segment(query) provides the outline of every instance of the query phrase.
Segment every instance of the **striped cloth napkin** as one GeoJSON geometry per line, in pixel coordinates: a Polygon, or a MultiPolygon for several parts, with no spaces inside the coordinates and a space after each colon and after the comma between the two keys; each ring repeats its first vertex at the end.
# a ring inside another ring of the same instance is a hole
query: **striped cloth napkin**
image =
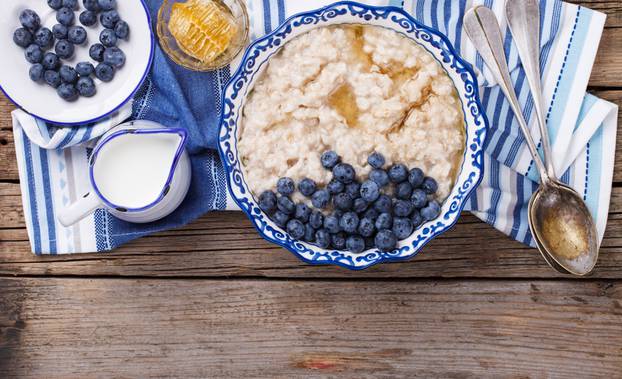
{"type": "MultiPolygon", "coordinates": [[[[128,105],[112,118],[93,126],[70,129],[55,129],[18,110],[13,113],[15,139],[26,221],[33,251],[38,254],[54,254],[101,251],[110,250],[132,239],[157,231],[180,226],[198,217],[198,211],[188,215],[180,211],[154,225],[129,225],[113,218],[104,211],[97,211],[93,216],[70,228],[60,227],[54,216],[59,209],[87,188],[86,166],[89,142],[126,118],[164,119],[174,124],[175,108],[157,108],[158,96],[172,98],[180,88],[192,92],[189,84],[174,86],[158,86],[160,71],[171,65],[157,50],[153,72],[133,103],[128,105]]],[[[544,95],[548,112],[547,117],[558,174],[585,198],[596,219],[601,239],[606,226],[612,179],[617,123],[617,106],[585,93],[605,21],[605,15],[578,6],[554,0],[541,0],[542,26],[541,49],[544,95]]],[[[463,56],[479,70],[482,99],[490,121],[485,160],[485,176],[475,196],[466,205],[476,216],[518,241],[534,245],[528,229],[526,208],[529,198],[537,186],[537,177],[519,129],[507,103],[473,47],[462,32],[462,14],[472,6],[482,4],[491,8],[498,14],[503,31],[507,28],[502,11],[504,0],[371,0],[362,2],[372,5],[389,5],[403,7],[421,22],[434,27],[446,34],[463,56]]],[[[269,32],[290,15],[330,4],[327,0],[307,2],[292,0],[247,0],[251,21],[252,39],[269,32]]],[[[196,160],[201,166],[198,175],[216,178],[210,184],[192,192],[181,208],[203,210],[232,208],[231,200],[212,201],[214,196],[222,198],[225,184],[220,163],[214,154],[209,154],[209,159],[196,160]],[[207,191],[211,196],[208,206],[203,206],[207,191]]],[[[532,100],[510,35],[506,32],[505,41],[508,61],[519,97],[535,137],[539,141],[532,100]]],[[[196,124],[208,129],[208,137],[196,140],[196,146],[215,150],[215,140],[209,137],[217,126],[218,108],[202,106],[196,124]]],[[[202,78],[202,88],[213,88],[217,100],[235,63],[232,67],[202,78]]],[[[161,0],[150,0],[149,5],[154,16],[161,0]]],[[[197,113],[196,106],[183,109],[197,113]]]]}

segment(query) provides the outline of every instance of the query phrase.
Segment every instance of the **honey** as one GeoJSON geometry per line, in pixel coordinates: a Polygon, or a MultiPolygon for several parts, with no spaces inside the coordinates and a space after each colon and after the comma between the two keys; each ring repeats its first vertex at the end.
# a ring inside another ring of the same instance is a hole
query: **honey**
{"type": "Polygon", "coordinates": [[[328,100],[329,105],[336,110],[338,114],[344,118],[348,127],[356,127],[358,122],[359,110],[356,100],[356,97],[350,84],[346,83],[343,83],[330,93],[328,100]]]}
{"type": "Polygon", "coordinates": [[[235,20],[229,9],[216,0],[189,0],[184,3],[176,3],[172,6],[168,28],[181,50],[200,61],[205,63],[213,61],[227,50],[238,30],[235,20]]]}

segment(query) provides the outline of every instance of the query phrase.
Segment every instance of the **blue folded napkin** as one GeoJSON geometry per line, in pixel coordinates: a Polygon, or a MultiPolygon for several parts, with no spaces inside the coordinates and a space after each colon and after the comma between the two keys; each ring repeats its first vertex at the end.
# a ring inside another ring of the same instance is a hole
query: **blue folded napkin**
{"type": "MultiPolygon", "coordinates": [[[[177,66],[156,46],[155,61],[150,75],[132,102],[112,117],[97,124],[71,129],[57,129],[17,109],[12,116],[25,217],[33,252],[40,254],[55,254],[106,251],[144,235],[184,225],[211,210],[234,209],[226,188],[225,175],[216,150],[221,92],[236,64],[213,73],[194,73],[177,66]],[[57,211],[72,202],[88,189],[88,158],[93,140],[112,127],[129,118],[153,120],[172,127],[184,127],[189,133],[189,149],[193,166],[193,179],[188,197],[177,211],[163,220],[148,224],[131,224],[118,220],[102,209],[69,229],[61,226],[56,219],[57,211]]],[[[606,224],[611,187],[617,116],[616,106],[584,93],[604,24],[604,14],[552,0],[542,1],[542,55],[545,98],[558,173],[564,173],[563,178],[584,195],[597,220],[601,238],[606,224]]],[[[361,1],[368,4],[402,6],[419,20],[438,29],[449,37],[465,58],[480,70],[480,83],[485,86],[482,97],[491,125],[486,151],[486,174],[481,186],[467,205],[477,216],[513,238],[528,244],[532,243],[526,220],[526,204],[537,183],[520,132],[505,101],[462,31],[462,14],[472,5],[483,4],[493,8],[506,27],[501,14],[504,1],[408,0],[361,1]]],[[[289,15],[327,5],[331,1],[248,0],[252,39],[268,33],[289,15]]],[[[532,102],[509,34],[505,39],[510,65],[528,119],[537,136],[532,102]]],[[[147,0],[154,21],[162,0],[147,0]]]]}

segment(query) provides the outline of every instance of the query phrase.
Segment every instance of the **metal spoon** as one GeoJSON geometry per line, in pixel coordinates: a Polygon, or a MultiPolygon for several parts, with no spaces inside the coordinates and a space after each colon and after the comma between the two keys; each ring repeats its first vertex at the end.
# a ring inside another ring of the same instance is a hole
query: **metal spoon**
{"type": "MultiPolygon", "coordinates": [[[[542,133],[543,149],[546,155],[549,171],[545,166],[539,154],[523,115],[511,81],[503,46],[501,32],[495,14],[487,7],[479,6],[471,9],[464,16],[464,26],[466,32],[499,84],[510,103],[526,141],[540,177],[540,186],[531,198],[528,211],[530,228],[542,256],[555,269],[577,275],[586,275],[593,269],[598,257],[598,240],[594,221],[582,198],[573,190],[560,182],[555,175],[551,158],[547,130],[542,133]]],[[[539,82],[539,58],[536,52],[527,55],[527,63],[524,67],[530,82],[539,82]]],[[[522,21],[538,21],[537,26],[517,28],[514,17],[514,30],[539,35],[539,17],[533,17],[533,9],[528,12],[523,12],[522,21]]],[[[541,106],[541,92],[534,94],[534,101],[541,106]]],[[[537,110],[541,128],[545,129],[543,121],[542,112],[537,110]]],[[[525,38],[523,33],[517,40],[534,40],[533,36],[525,38]]],[[[512,3],[524,3],[520,0],[512,3]]],[[[513,16],[517,15],[513,8],[513,16]]],[[[534,47],[530,50],[540,50],[534,47]]],[[[539,88],[536,83],[535,90],[539,88]]]]}

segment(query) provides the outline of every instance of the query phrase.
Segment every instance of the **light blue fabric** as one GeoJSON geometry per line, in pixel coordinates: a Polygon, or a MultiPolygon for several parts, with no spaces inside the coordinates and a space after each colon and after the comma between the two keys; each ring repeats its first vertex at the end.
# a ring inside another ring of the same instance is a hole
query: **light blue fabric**
{"type": "MultiPolygon", "coordinates": [[[[185,225],[209,211],[227,208],[226,178],[216,150],[221,94],[230,76],[230,67],[212,73],[194,73],[179,67],[166,57],[156,43],[155,59],[151,73],[136,96],[133,103],[110,120],[79,128],[57,129],[18,111],[14,115],[14,128],[25,215],[33,251],[38,254],[53,254],[111,250],[140,236],[185,225]],[[193,166],[193,178],[189,194],[180,208],[166,219],[150,224],[130,224],[117,219],[99,209],[92,218],[74,228],[62,228],[55,220],[56,212],[80,194],[66,188],[79,187],[79,174],[66,172],[82,167],[75,162],[86,162],[90,150],[82,143],[93,139],[131,115],[132,118],[153,120],[168,126],[185,128],[189,135],[189,149],[193,166]]],[[[551,68],[545,87],[555,91],[549,106],[548,117],[553,138],[561,136],[558,146],[563,155],[569,150],[569,156],[559,156],[563,177],[583,194],[598,220],[602,237],[610,193],[616,121],[610,114],[616,108],[597,98],[585,94],[585,87],[593,61],[589,48],[595,40],[585,41],[590,34],[598,41],[602,28],[596,12],[555,0],[542,0],[541,5],[541,55],[543,72],[551,68]],[[575,107],[577,112],[570,129],[571,137],[558,130],[568,107],[575,107]],[[580,146],[562,144],[571,139],[580,146]]],[[[490,123],[486,149],[485,177],[476,195],[469,200],[468,206],[477,216],[513,238],[532,245],[527,223],[526,204],[537,185],[524,149],[524,140],[505,99],[488,74],[481,60],[462,33],[462,16],[473,4],[485,4],[500,14],[503,0],[409,0],[370,0],[365,2],[374,5],[402,6],[420,21],[445,33],[463,56],[481,71],[482,98],[490,123]]],[[[247,0],[251,21],[251,37],[255,38],[271,31],[289,15],[328,4],[328,1],[273,0],[247,0]]],[[[505,33],[505,44],[513,79],[527,119],[533,120],[533,102],[510,35],[505,33]]],[[[147,0],[154,21],[162,0],[147,0]]]]}

